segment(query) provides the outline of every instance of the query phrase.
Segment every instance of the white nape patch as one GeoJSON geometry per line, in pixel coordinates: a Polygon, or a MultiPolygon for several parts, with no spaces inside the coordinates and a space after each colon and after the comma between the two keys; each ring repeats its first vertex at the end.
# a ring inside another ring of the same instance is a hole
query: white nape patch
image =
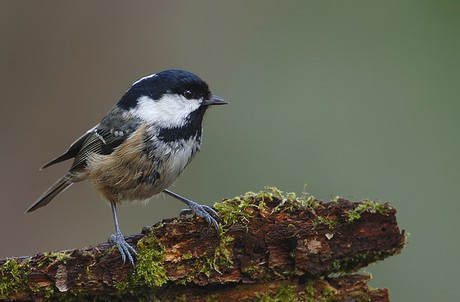
{"type": "Polygon", "coordinates": [[[153,74],[152,74],[141,78],[132,84],[132,86],[133,86],[142,81],[145,79],[151,78],[157,75],[155,74],[157,73],[153,74]]]}
{"type": "Polygon", "coordinates": [[[155,100],[147,96],[142,96],[138,98],[136,107],[131,109],[130,112],[135,116],[145,121],[150,124],[155,124],[161,127],[169,128],[182,126],[185,122],[189,114],[200,107],[202,99],[195,99],[187,100],[184,96],[177,94],[165,94],[160,99],[155,100]]]}

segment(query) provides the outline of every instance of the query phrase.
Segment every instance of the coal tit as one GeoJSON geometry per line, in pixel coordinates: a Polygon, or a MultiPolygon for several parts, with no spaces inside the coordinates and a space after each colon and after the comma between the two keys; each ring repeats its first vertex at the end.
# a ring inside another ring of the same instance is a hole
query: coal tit
{"type": "Polygon", "coordinates": [[[127,259],[134,265],[134,257],[136,250],[126,242],[118,224],[117,204],[137,200],[146,200],[159,193],[163,192],[184,202],[189,207],[180,214],[196,214],[218,229],[218,215],[211,207],[194,202],[167,189],[176,179],[200,149],[202,134],[202,119],[209,106],[227,104],[222,98],[212,94],[206,83],[193,73],[182,70],[166,70],[140,79],[131,86],[112,109],[106,114],[102,121],[75,141],[66,152],[42,167],[44,168],[69,159],[74,159],[68,172],[44,193],[37,200],[26,212],[31,212],[47,204],[61,192],[76,182],[88,179],[110,203],[115,224],[115,233],[109,237],[109,241],[117,246],[123,261],[127,259]]]}

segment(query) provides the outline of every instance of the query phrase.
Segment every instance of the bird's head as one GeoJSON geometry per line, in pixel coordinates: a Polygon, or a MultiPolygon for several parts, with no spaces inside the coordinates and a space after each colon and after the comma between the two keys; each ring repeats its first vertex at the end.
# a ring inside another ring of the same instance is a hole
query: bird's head
{"type": "Polygon", "coordinates": [[[167,70],[142,78],[134,83],[126,92],[116,106],[131,113],[142,120],[150,124],[168,128],[180,127],[187,123],[194,122],[189,119],[198,119],[200,124],[205,110],[210,106],[215,105],[228,104],[220,97],[212,94],[209,89],[208,84],[194,74],[190,72],[182,70],[167,70]]]}

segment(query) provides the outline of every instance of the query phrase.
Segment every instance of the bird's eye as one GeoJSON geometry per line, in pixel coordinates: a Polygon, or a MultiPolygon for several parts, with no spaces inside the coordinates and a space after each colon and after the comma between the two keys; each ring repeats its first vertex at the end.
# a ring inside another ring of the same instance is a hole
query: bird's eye
{"type": "Polygon", "coordinates": [[[193,98],[194,97],[194,93],[190,90],[186,90],[183,92],[183,96],[187,99],[189,100],[193,98]]]}

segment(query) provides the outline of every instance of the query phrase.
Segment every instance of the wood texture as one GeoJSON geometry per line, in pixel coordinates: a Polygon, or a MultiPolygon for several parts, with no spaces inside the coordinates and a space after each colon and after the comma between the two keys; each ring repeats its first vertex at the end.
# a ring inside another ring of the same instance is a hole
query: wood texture
{"type": "Polygon", "coordinates": [[[165,220],[151,227],[144,228],[141,234],[130,236],[126,240],[138,249],[137,265],[134,269],[127,263],[123,265],[117,250],[106,242],[94,247],[50,253],[41,253],[33,256],[0,260],[0,297],[9,300],[50,300],[107,301],[124,300],[201,301],[275,301],[279,295],[284,297],[288,295],[295,301],[384,301],[389,301],[388,291],[378,289],[370,290],[367,286],[368,277],[351,273],[370,264],[400,252],[405,242],[404,232],[399,231],[395,216],[396,210],[388,205],[370,201],[353,203],[341,198],[325,203],[308,196],[297,198],[292,194],[284,195],[273,187],[259,193],[250,193],[214,204],[222,219],[220,235],[201,218],[190,218],[182,217],[165,220]],[[356,300],[351,297],[365,297],[356,300]]]}

